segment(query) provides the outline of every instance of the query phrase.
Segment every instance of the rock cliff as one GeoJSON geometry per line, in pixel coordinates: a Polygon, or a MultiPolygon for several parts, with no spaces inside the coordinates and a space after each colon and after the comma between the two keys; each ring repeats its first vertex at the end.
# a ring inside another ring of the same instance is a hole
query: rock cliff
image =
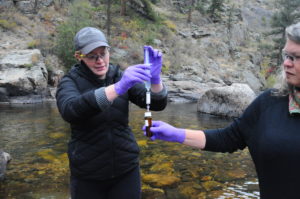
{"type": "MultiPolygon", "coordinates": [[[[192,23],[186,23],[186,14],[176,14],[176,6],[173,1],[162,0],[154,6],[156,11],[175,24],[173,34],[153,41],[154,45],[162,50],[164,54],[164,63],[170,70],[164,73],[164,80],[170,92],[170,101],[181,102],[197,101],[207,90],[216,87],[228,86],[234,83],[245,83],[256,93],[264,89],[265,81],[260,73],[263,56],[257,48],[264,32],[269,28],[268,23],[272,14],[272,8],[271,1],[230,1],[225,6],[226,13],[221,16],[221,21],[213,22],[198,12],[192,12],[192,23]],[[228,15],[229,10],[232,14],[228,15]]],[[[8,30],[0,26],[0,100],[11,102],[19,96],[40,96],[26,102],[43,101],[44,97],[53,99],[55,88],[59,79],[63,74],[63,69],[59,60],[50,53],[45,54],[36,49],[28,49],[28,42],[38,39],[43,45],[47,45],[47,38],[54,33],[57,26],[67,16],[60,12],[56,12],[57,6],[54,0],[41,1],[27,0],[14,1],[10,0],[1,0],[0,5],[0,10],[15,10],[13,17],[18,16],[17,24],[15,28],[8,30]],[[46,14],[51,11],[51,17],[46,14]]],[[[123,62],[128,57],[132,57],[131,52],[117,46],[112,48],[112,56],[116,62],[123,62]]],[[[69,5],[64,1],[59,2],[64,6],[69,5]]],[[[25,99],[21,97],[21,101],[16,100],[13,102],[20,102],[25,99]]],[[[134,64],[127,60],[127,64],[134,64]]]]}

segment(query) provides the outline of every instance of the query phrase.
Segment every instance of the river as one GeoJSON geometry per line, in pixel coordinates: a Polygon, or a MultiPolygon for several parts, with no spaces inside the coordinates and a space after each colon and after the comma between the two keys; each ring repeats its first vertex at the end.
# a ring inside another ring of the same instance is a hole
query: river
{"type": "MultiPolygon", "coordinates": [[[[130,104],[130,124],[134,132],[141,150],[140,161],[143,180],[142,199],[192,199],[196,198],[211,199],[239,198],[246,199],[259,198],[258,185],[255,170],[247,149],[230,154],[207,152],[175,143],[148,140],[142,133],[141,128],[144,122],[144,110],[130,104]]],[[[13,159],[8,166],[6,180],[0,183],[0,199],[68,199],[69,174],[66,150],[67,144],[70,134],[69,125],[62,120],[54,103],[45,103],[32,105],[0,105],[0,148],[11,154],[13,159]]],[[[152,112],[154,120],[162,120],[180,128],[203,129],[224,127],[230,123],[231,119],[222,118],[205,114],[201,114],[196,111],[196,104],[174,104],[170,103],[163,112],[152,112]]]]}

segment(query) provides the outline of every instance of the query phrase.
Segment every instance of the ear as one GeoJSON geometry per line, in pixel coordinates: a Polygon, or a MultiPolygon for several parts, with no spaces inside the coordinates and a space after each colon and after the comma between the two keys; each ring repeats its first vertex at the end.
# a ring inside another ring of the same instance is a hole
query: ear
{"type": "Polygon", "coordinates": [[[80,51],[75,51],[74,56],[78,61],[81,61],[82,57],[82,55],[80,51]]]}

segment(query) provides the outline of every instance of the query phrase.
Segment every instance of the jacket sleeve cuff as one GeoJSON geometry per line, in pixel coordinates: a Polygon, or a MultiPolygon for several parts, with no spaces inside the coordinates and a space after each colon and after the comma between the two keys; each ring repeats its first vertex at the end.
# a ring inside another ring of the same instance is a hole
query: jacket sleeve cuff
{"type": "Polygon", "coordinates": [[[166,97],[168,92],[167,93],[167,89],[165,85],[163,83],[163,89],[159,92],[157,93],[151,92],[151,98],[156,99],[160,99],[166,97]]]}
{"type": "Polygon", "coordinates": [[[107,97],[105,93],[105,87],[101,87],[101,88],[96,89],[94,93],[95,95],[96,101],[100,109],[104,110],[110,107],[112,103],[113,102],[110,102],[107,98],[107,97]]]}

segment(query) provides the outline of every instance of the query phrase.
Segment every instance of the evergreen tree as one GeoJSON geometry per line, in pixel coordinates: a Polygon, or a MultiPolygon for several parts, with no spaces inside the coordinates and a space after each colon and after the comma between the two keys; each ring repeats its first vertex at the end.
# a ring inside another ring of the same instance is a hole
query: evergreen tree
{"type": "Polygon", "coordinates": [[[135,12],[140,13],[144,17],[149,19],[150,20],[154,21],[158,21],[159,19],[158,15],[154,10],[152,7],[152,1],[150,0],[128,0],[128,4],[135,12]]]}
{"type": "Polygon", "coordinates": [[[121,7],[120,12],[121,16],[125,16],[126,14],[126,9],[127,11],[126,6],[126,1],[128,0],[121,0],[120,5],[121,3],[121,7]]]}
{"type": "Polygon", "coordinates": [[[189,2],[188,11],[188,15],[187,22],[190,23],[191,23],[192,19],[192,13],[195,7],[195,4],[196,0],[190,0],[189,2]]]}
{"type": "Polygon", "coordinates": [[[210,0],[197,0],[196,3],[196,8],[194,8],[200,12],[200,13],[205,14],[207,13],[207,10],[209,6],[208,5],[208,1],[210,0]]]}
{"type": "Polygon", "coordinates": [[[219,20],[220,18],[220,12],[224,11],[224,0],[211,0],[211,3],[208,9],[208,12],[211,18],[215,21],[215,20],[219,20]]]}
{"type": "Polygon", "coordinates": [[[74,48],[73,39],[77,31],[86,26],[95,26],[95,24],[93,20],[92,19],[92,8],[89,2],[87,1],[78,0],[74,2],[70,8],[70,16],[67,21],[66,21],[59,26],[57,30],[57,34],[55,48],[54,50],[56,55],[62,60],[64,65],[68,68],[72,66],[76,61],[74,57],[74,48]]]}
{"type": "Polygon", "coordinates": [[[111,1],[109,0],[107,0],[107,20],[106,24],[107,36],[110,37],[111,35],[111,20],[112,22],[111,17],[111,1]]]}
{"type": "Polygon", "coordinates": [[[206,2],[210,0],[172,0],[172,4],[182,13],[187,14],[187,22],[190,23],[192,22],[192,14],[194,10],[195,10],[203,14],[206,14],[207,12],[208,6],[208,2],[206,2]]]}

